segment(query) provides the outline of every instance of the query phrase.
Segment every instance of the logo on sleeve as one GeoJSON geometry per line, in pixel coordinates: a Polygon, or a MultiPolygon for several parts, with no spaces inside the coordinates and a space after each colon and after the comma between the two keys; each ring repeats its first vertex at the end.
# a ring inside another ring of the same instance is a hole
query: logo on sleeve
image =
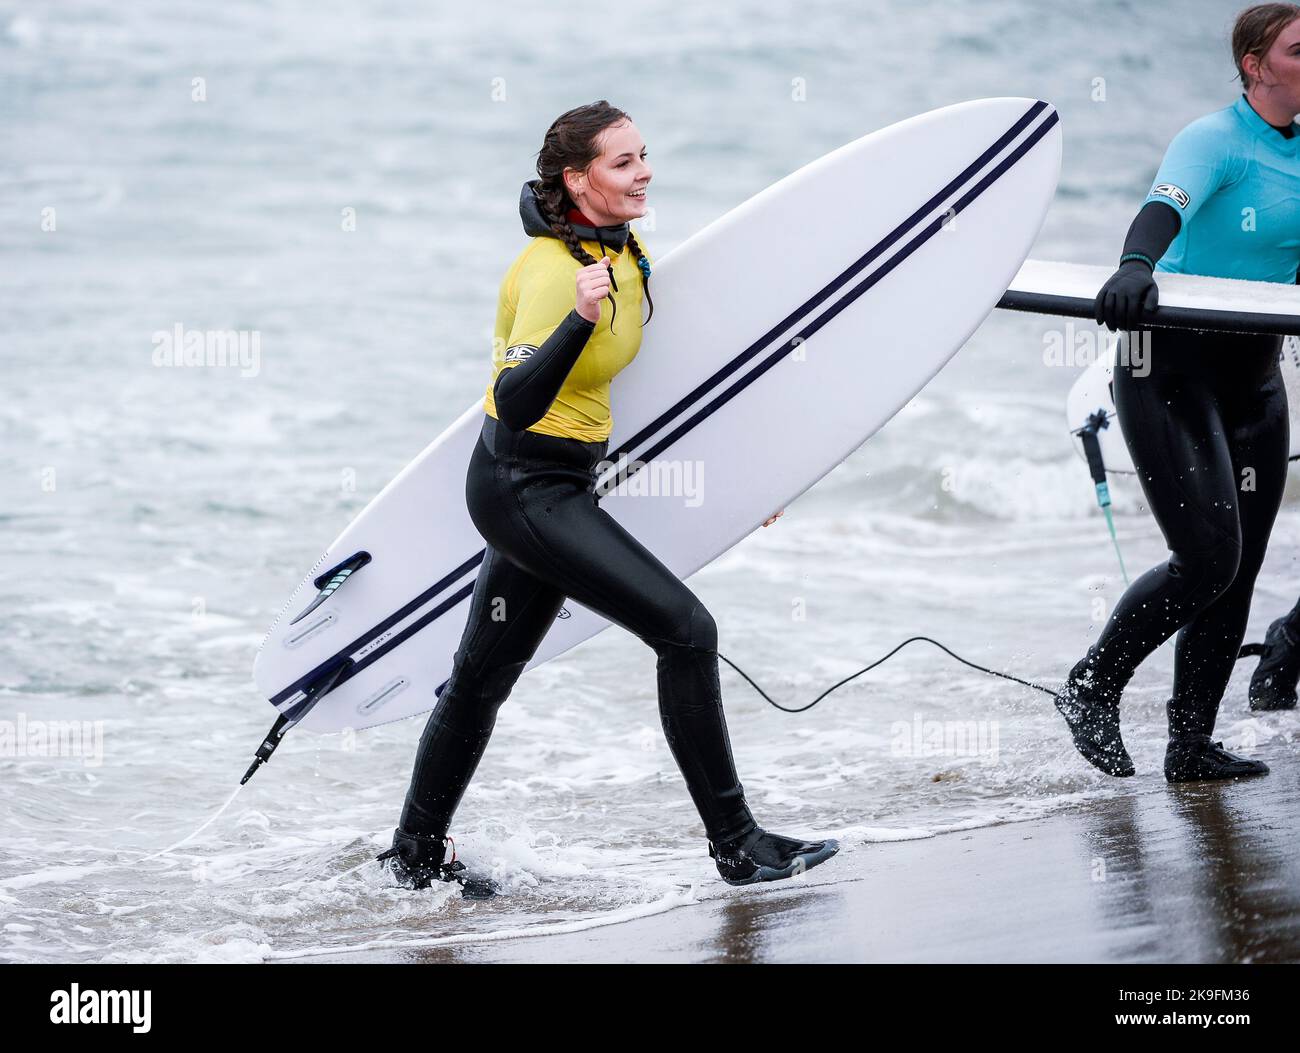
{"type": "Polygon", "coordinates": [[[521,361],[530,358],[538,349],[537,345],[520,344],[507,349],[504,357],[506,361],[521,361]]]}
{"type": "Polygon", "coordinates": [[[1163,183],[1156,185],[1150,193],[1155,196],[1163,196],[1169,198],[1180,208],[1185,209],[1190,202],[1190,198],[1186,191],[1171,183],[1163,183]]]}

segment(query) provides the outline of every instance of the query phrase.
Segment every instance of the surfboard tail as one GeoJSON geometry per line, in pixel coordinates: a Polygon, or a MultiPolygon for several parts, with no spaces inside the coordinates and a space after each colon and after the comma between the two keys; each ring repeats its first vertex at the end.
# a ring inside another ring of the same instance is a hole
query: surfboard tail
{"type": "Polygon", "coordinates": [[[338,664],[303,690],[302,697],[281,712],[256,751],[253,761],[241,780],[241,785],[246,784],[260,766],[267,763],[289,729],[304,718],[316,703],[343,680],[355,663],[349,659],[338,664]]]}

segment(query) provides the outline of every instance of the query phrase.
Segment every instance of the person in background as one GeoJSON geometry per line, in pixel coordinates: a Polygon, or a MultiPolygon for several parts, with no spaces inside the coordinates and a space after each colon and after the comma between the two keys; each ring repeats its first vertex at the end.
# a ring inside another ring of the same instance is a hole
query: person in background
{"type": "MultiPolygon", "coordinates": [[[[1169,782],[1266,775],[1266,764],[1232,754],[1211,739],[1218,709],[1245,632],[1252,594],[1284,488],[1289,454],[1289,410],[1279,367],[1281,337],[1153,328],[1147,376],[1118,361],[1112,377],[1116,408],[1144,493],[1169,547],[1169,559],[1131,583],[1095,643],[1071,670],[1057,703],[1080,753],[1097,768],[1114,776],[1132,776],[1135,768],[1121,738],[1119,712],[1121,694],[1140,663],[1168,638],[1178,632],[1164,771],[1169,782]]],[[[1241,11],[1232,32],[1232,51],[1244,92],[1232,105],[1191,122],[1172,140],[1144,204],[1129,229],[1118,268],[1096,296],[1096,320],[1135,339],[1145,313],[1159,306],[1154,271],[1292,283],[1300,270],[1300,132],[1293,119],[1300,110],[1300,6],[1272,2],[1241,11]]]]}

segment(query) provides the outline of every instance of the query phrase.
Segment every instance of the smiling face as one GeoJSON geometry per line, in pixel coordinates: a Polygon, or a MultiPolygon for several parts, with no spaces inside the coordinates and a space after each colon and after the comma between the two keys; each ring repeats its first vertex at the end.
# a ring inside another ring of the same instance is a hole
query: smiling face
{"type": "Polygon", "coordinates": [[[1265,103],[1271,108],[1289,115],[1300,113],[1300,19],[1296,19],[1282,29],[1264,56],[1246,55],[1242,57],[1242,68],[1250,79],[1250,88],[1247,93],[1253,103],[1257,100],[1265,103]]]}
{"type": "Polygon", "coordinates": [[[570,196],[582,212],[600,226],[620,224],[644,216],[647,210],[645,189],[652,177],[652,169],[646,161],[646,149],[638,130],[629,119],[602,130],[597,140],[601,151],[584,172],[569,168],[565,169],[564,178],[570,196]]]}

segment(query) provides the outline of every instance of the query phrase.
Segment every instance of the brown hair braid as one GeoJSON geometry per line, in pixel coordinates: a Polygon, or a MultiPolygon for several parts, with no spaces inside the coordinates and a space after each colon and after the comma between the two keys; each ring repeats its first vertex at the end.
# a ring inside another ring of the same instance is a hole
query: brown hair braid
{"type": "Polygon", "coordinates": [[[1267,3],[1253,6],[1244,10],[1237,16],[1231,36],[1233,56],[1242,85],[1247,90],[1251,88],[1250,78],[1243,69],[1242,62],[1246,55],[1253,54],[1262,60],[1284,28],[1300,16],[1300,7],[1292,3],[1267,3]]]}
{"type": "MultiPolygon", "coordinates": [[[[568,110],[554,121],[545,135],[543,145],[537,156],[536,168],[540,181],[537,194],[541,210],[552,230],[564,243],[573,257],[585,266],[599,262],[582,245],[567,216],[568,209],[574,206],[562,177],[566,167],[584,171],[599,155],[598,136],[607,128],[629,118],[627,114],[604,100],[568,110]]],[[[627,243],[640,270],[644,254],[629,226],[627,243]]],[[[641,281],[651,311],[645,322],[652,316],[654,307],[645,270],[641,268],[641,281]]],[[[607,297],[612,304],[611,333],[617,308],[612,292],[607,297]]]]}

